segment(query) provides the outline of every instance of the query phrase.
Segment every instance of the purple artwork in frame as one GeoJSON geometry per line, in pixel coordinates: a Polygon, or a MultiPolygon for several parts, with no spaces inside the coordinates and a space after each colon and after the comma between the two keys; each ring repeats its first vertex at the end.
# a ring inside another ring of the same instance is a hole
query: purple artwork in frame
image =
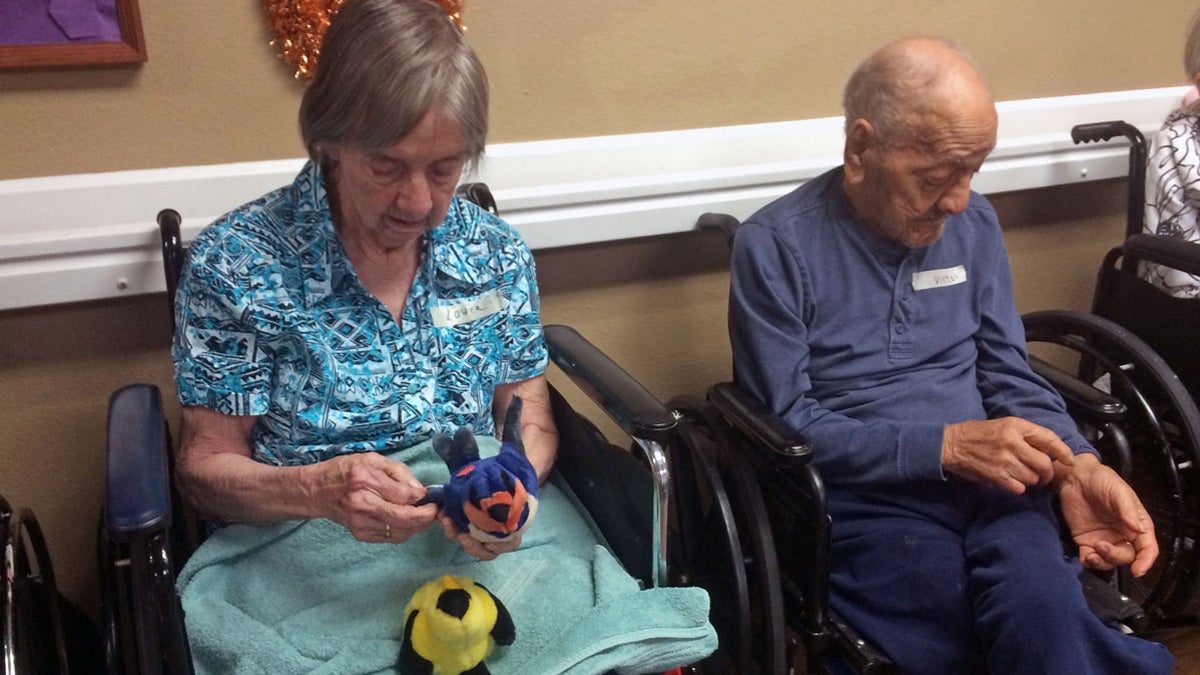
{"type": "Polygon", "coordinates": [[[0,0],[0,68],[17,68],[135,64],[145,62],[146,56],[137,0],[0,0]]]}

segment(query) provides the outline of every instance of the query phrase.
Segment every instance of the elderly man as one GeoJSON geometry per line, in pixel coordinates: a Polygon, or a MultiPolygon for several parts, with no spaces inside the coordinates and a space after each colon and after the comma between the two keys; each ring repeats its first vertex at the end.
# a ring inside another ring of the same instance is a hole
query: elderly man
{"type": "Polygon", "coordinates": [[[1158,553],[1151,520],[1131,488],[1103,464],[1074,427],[1061,400],[1026,364],[1022,324],[1014,305],[1010,273],[996,213],[969,183],[996,143],[997,115],[989,90],[975,67],[956,46],[930,38],[909,38],[882,48],[859,66],[846,87],[844,164],[772,203],[747,220],[738,231],[733,255],[730,324],[736,379],[814,443],[814,461],[827,481],[833,522],[831,603],[908,673],[1170,673],[1174,660],[1162,645],[1129,637],[1100,623],[1088,610],[1077,579],[1081,564],[1100,570],[1128,564],[1137,576],[1146,573],[1158,553]],[[1079,560],[1064,558],[1053,501],[1056,495],[1079,550],[1079,560]]]}

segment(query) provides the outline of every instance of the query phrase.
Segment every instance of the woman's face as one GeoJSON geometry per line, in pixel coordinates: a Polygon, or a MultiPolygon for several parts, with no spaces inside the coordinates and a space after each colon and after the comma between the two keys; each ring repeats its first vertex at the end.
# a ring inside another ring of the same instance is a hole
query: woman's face
{"type": "Polygon", "coordinates": [[[348,146],[337,146],[330,153],[334,166],[333,188],[336,192],[337,222],[343,237],[357,244],[386,251],[411,245],[426,231],[441,224],[448,210],[458,181],[468,156],[466,144],[456,125],[438,110],[430,111],[412,131],[395,145],[377,152],[366,153],[348,146]]]}

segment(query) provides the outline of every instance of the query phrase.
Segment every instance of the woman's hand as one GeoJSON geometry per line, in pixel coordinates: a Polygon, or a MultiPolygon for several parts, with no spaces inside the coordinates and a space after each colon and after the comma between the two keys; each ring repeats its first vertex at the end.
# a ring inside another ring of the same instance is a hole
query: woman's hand
{"type": "Polygon", "coordinates": [[[307,483],[310,497],[318,514],[346,527],[358,541],[382,543],[399,543],[429,527],[437,516],[438,506],[431,504],[412,506],[428,492],[406,465],[375,453],[361,453],[341,456],[305,467],[315,473],[307,483]]]}
{"type": "Polygon", "coordinates": [[[459,543],[468,554],[485,561],[493,560],[501,554],[514,550],[520,546],[521,542],[520,532],[499,542],[482,542],[471,537],[469,533],[460,532],[450,517],[443,512],[438,515],[438,519],[441,523],[443,531],[447,538],[459,543]]]}

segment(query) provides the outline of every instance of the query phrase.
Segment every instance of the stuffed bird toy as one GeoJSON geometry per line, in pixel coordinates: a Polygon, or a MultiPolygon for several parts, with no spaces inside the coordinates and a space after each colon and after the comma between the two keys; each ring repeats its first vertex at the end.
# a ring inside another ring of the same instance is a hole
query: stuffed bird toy
{"type": "Polygon", "coordinates": [[[451,478],[445,486],[433,486],[419,503],[434,502],[448,514],[461,532],[467,532],[475,539],[485,542],[501,541],[525,530],[533,520],[538,503],[538,484],[536,472],[527,458],[520,436],[521,398],[514,396],[507,409],[500,450],[497,455],[481,459],[473,431],[470,427],[461,427],[452,438],[438,433],[433,438],[434,449],[449,467],[451,478]]]}
{"type": "Polygon", "coordinates": [[[497,644],[504,646],[511,645],[515,638],[515,628],[510,615],[502,603],[484,587],[465,577],[445,575],[425,583],[415,593],[405,609],[405,626],[398,667],[402,675],[490,675],[484,662],[497,644]]]}

